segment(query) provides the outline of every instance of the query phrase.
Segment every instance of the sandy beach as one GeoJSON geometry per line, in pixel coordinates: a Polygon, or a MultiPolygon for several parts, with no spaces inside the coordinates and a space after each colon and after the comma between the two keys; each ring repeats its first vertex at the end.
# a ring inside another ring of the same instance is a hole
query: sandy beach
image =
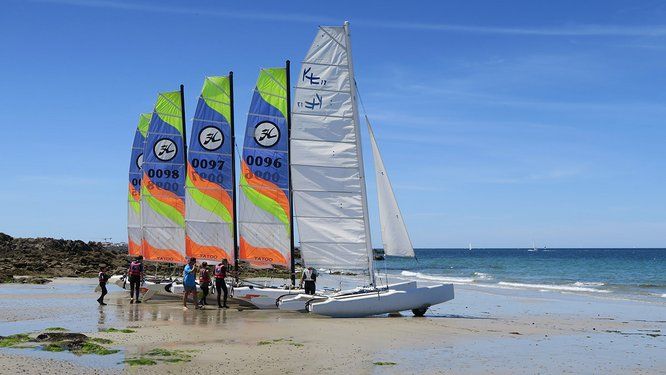
{"type": "Polygon", "coordinates": [[[113,287],[107,306],[97,306],[93,289],[96,281],[88,279],[58,279],[47,285],[0,285],[0,335],[36,332],[53,326],[113,341],[109,346],[120,351],[110,355],[77,355],[67,352],[52,353],[36,349],[0,348],[0,366],[5,373],[23,372],[36,373],[216,373],[222,368],[225,374],[265,373],[299,373],[303,372],[364,374],[381,373],[461,374],[478,373],[512,374],[557,373],[666,373],[666,336],[666,305],[660,304],[551,292],[507,290],[486,290],[470,286],[456,286],[456,300],[431,309],[426,318],[400,317],[396,318],[332,319],[303,314],[274,311],[222,310],[210,307],[206,311],[184,310],[177,301],[162,300],[130,306],[124,293],[113,287]],[[190,361],[174,363],[160,362],[154,365],[130,366],[123,360],[142,357],[155,348],[187,351],[190,361]],[[131,328],[132,333],[100,331],[111,328],[131,328]]]}

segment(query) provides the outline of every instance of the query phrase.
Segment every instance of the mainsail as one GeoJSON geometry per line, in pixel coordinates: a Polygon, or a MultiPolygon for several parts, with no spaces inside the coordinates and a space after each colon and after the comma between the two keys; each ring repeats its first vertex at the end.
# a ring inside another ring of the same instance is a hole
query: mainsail
{"type": "Polygon", "coordinates": [[[130,256],[137,256],[142,255],[142,239],[140,194],[142,173],[143,153],[146,136],[151,117],[150,113],[140,114],[139,122],[135,134],[132,147],[129,169],[128,208],[128,251],[130,256]]]}
{"type": "Polygon", "coordinates": [[[143,230],[143,255],[146,260],[162,262],[185,263],[185,204],[184,199],[185,171],[185,153],[182,91],[159,93],[147,133],[144,151],[143,175],[141,187],[141,206],[143,230]]]}
{"type": "Polygon", "coordinates": [[[373,154],[379,207],[379,213],[383,246],[385,255],[407,257],[414,257],[415,255],[402,215],[397,202],[373,132],[370,123],[366,116],[366,121],[369,131],[373,154]]]}
{"type": "Polygon", "coordinates": [[[298,225],[301,251],[306,264],[333,269],[368,269],[374,284],[374,276],[362,153],[348,24],[342,27],[320,27],[313,43],[304,60],[298,75],[292,111],[293,124],[291,141],[292,161],[291,167],[295,215],[298,225]]]}
{"type": "Polygon", "coordinates": [[[291,259],[291,250],[290,241],[292,229],[290,223],[288,132],[287,73],[285,68],[268,68],[260,71],[247,118],[246,132],[241,163],[239,202],[240,259],[255,267],[269,267],[273,265],[289,267],[291,259]]]}
{"type": "Polygon", "coordinates": [[[235,237],[233,213],[234,202],[233,153],[233,131],[231,123],[231,76],[218,76],[205,79],[194,117],[188,153],[186,188],[186,256],[199,259],[220,262],[223,258],[233,262],[235,237]]]}

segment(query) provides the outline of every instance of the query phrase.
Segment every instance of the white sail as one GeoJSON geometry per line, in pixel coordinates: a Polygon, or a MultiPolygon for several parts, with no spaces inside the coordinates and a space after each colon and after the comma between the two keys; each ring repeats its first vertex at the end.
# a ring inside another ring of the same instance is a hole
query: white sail
{"type": "Polygon", "coordinates": [[[298,226],[301,252],[307,265],[332,269],[367,269],[372,276],[372,248],[370,240],[362,156],[360,146],[360,133],[354,86],[348,26],[342,27],[320,27],[318,32],[297,76],[292,111],[292,123],[291,142],[292,162],[291,167],[295,218],[298,226]]]}
{"type": "Polygon", "coordinates": [[[372,147],[377,188],[382,239],[385,255],[405,257],[414,257],[415,255],[401,212],[398,205],[375,138],[370,124],[366,116],[366,121],[368,128],[372,147]]]}

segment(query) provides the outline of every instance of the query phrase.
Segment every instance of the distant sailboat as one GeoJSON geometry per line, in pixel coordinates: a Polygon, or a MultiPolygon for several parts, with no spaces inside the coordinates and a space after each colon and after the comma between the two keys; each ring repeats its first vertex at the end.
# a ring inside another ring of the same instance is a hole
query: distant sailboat
{"type": "Polygon", "coordinates": [[[473,247],[472,248],[472,243],[469,243],[469,245],[468,250],[471,251],[472,251],[473,247]]]}
{"type": "Polygon", "coordinates": [[[537,249],[535,242],[533,240],[532,248],[527,250],[530,252],[534,252],[538,251],[538,247],[537,249]]]}

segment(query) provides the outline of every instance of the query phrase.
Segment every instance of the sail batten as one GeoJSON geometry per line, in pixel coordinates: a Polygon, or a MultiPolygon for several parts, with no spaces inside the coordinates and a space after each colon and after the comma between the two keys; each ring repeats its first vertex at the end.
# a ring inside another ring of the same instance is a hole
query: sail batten
{"type": "Polygon", "coordinates": [[[320,27],[302,65],[297,78],[292,113],[292,136],[291,140],[292,160],[291,166],[294,198],[294,214],[298,227],[302,254],[307,265],[332,269],[367,270],[372,274],[372,261],[369,255],[371,251],[365,187],[355,97],[349,40],[347,27],[320,27]]]}
{"type": "Polygon", "coordinates": [[[411,257],[415,257],[414,250],[400,210],[387,172],[385,167],[370,123],[366,116],[366,122],[369,132],[373,155],[377,188],[380,223],[381,227],[382,241],[385,254],[390,256],[411,257]]]}
{"type": "Polygon", "coordinates": [[[186,253],[188,257],[194,257],[201,261],[220,262],[223,258],[233,263],[234,255],[234,189],[232,149],[231,104],[230,96],[231,88],[230,76],[206,77],[196,108],[191,133],[187,163],[186,196],[187,211],[186,216],[186,253]]]}

